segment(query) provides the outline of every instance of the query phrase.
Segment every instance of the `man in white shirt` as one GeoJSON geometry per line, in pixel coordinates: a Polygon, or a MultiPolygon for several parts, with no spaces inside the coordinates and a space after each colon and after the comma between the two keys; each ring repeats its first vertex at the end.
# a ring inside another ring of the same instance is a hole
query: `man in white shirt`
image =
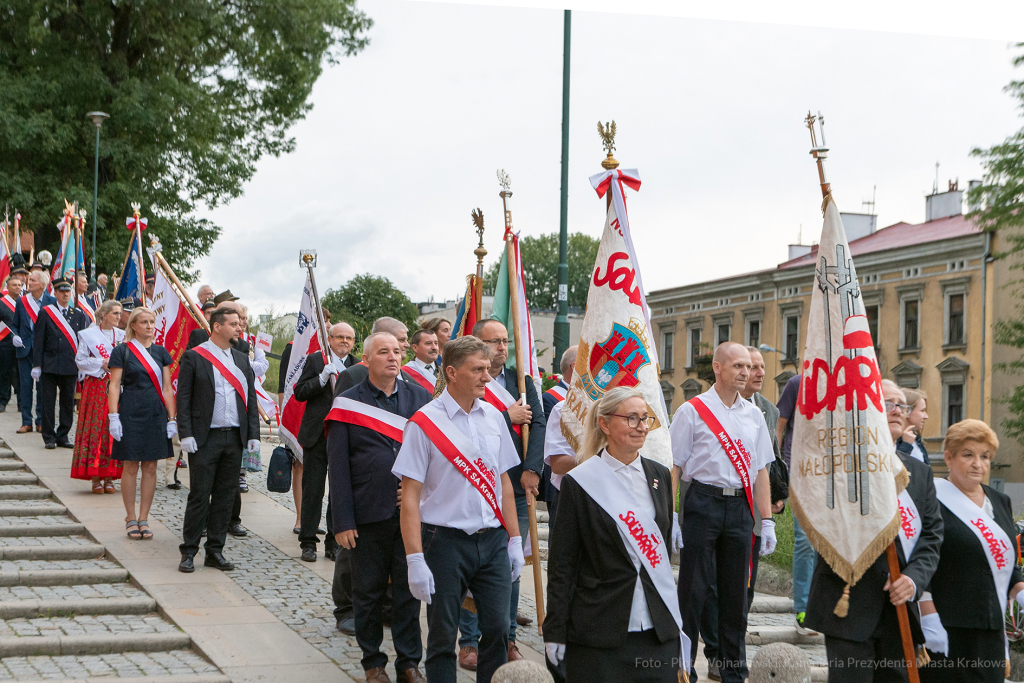
{"type": "Polygon", "coordinates": [[[411,349],[414,355],[405,368],[417,383],[429,391],[433,392],[440,371],[438,362],[439,348],[436,334],[430,330],[418,329],[410,339],[411,349]]]}
{"type": "Polygon", "coordinates": [[[430,683],[456,683],[456,643],[461,604],[467,589],[473,594],[481,633],[477,674],[477,683],[489,683],[495,671],[508,660],[508,613],[512,583],[525,564],[512,485],[508,472],[520,462],[502,414],[482,400],[489,376],[491,349],[480,340],[469,336],[447,342],[443,367],[447,385],[442,395],[411,418],[392,472],[402,478],[402,534],[407,556],[410,590],[415,598],[427,602],[428,639],[425,672],[430,683]]]}
{"type": "MultiPolygon", "coordinates": [[[[681,553],[678,591],[685,634],[696,644],[701,615],[716,568],[719,611],[719,672],[724,683],[742,683],[748,671],[743,657],[747,615],[747,593],[753,538],[753,505],[759,509],[762,519],[762,555],[770,554],[776,545],[767,467],[775,458],[764,417],[758,407],[741,398],[753,363],[744,345],[727,341],[716,348],[712,362],[716,381],[709,391],[682,405],[675,413],[670,429],[674,463],[681,469],[681,480],[691,482],[684,501],[682,526],[685,545],[681,553]]],[[[689,672],[695,677],[692,653],[689,672]]]]}

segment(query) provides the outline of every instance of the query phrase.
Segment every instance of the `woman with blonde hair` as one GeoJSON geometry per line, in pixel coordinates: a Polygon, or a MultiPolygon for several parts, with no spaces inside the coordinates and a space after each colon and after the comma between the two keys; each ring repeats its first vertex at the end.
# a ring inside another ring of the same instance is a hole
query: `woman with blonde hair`
{"type": "Polygon", "coordinates": [[[906,403],[909,408],[906,417],[909,426],[914,432],[914,439],[911,443],[912,448],[911,455],[924,463],[929,464],[929,456],[925,447],[922,434],[925,422],[928,418],[927,407],[927,396],[924,391],[918,389],[904,388],[903,392],[906,399],[906,403]]]}
{"type": "Polygon", "coordinates": [[[114,441],[112,455],[124,464],[121,489],[126,512],[127,537],[137,540],[147,540],[153,537],[147,522],[155,491],[157,462],[173,456],[171,438],[177,434],[175,401],[171,383],[172,357],[163,347],[154,343],[155,316],[152,310],[137,306],[129,316],[124,343],[115,348],[108,363],[111,376],[108,393],[109,431],[114,441]],[[142,472],[139,511],[136,518],[136,478],[141,468],[142,472]]]}
{"type": "Polygon", "coordinates": [[[123,307],[116,301],[105,301],[95,313],[96,323],[78,333],[79,344],[76,359],[82,381],[81,398],[78,405],[78,419],[70,478],[91,481],[93,494],[112,494],[117,491],[112,480],[121,479],[122,463],[111,458],[111,440],[109,436],[107,401],[109,379],[108,362],[115,348],[123,342],[126,333],[116,328],[123,307]]]}
{"type": "Polygon", "coordinates": [[[562,480],[558,514],[552,531],[548,571],[548,610],[543,627],[547,658],[556,666],[564,659],[567,681],[601,682],[677,682],[680,661],[689,661],[689,642],[683,634],[675,583],[671,570],[668,542],[672,524],[671,474],[665,466],[639,454],[655,419],[639,389],[617,387],[607,392],[588,410],[579,462],[562,480]]]}

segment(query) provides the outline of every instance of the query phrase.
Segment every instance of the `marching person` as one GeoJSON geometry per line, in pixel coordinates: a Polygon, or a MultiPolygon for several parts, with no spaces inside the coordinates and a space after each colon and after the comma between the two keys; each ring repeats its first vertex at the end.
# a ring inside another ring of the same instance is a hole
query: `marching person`
{"type": "Polygon", "coordinates": [[[632,681],[675,683],[678,678],[681,648],[682,625],[667,544],[672,525],[671,473],[666,467],[639,454],[655,418],[649,414],[642,390],[617,386],[603,395],[588,411],[579,464],[561,481],[561,507],[553,529],[549,560],[548,609],[543,628],[546,654],[552,665],[565,660],[566,680],[594,683],[632,681]]]}
{"type": "MultiPolygon", "coordinates": [[[[389,317],[382,317],[375,320],[371,330],[371,334],[382,333],[392,334],[399,342],[402,349],[403,358],[407,356],[410,345],[408,338],[408,329],[406,325],[397,319],[389,317]]],[[[368,374],[365,364],[358,362],[339,375],[335,384],[334,396],[339,396],[344,392],[365,380],[368,374]]],[[[414,381],[403,371],[398,378],[405,381],[414,381]]]]}
{"type": "Polygon", "coordinates": [[[927,683],[953,681],[962,683],[1002,681],[1007,673],[1004,617],[1008,600],[1024,605],[1024,577],[1018,567],[1015,542],[1017,534],[1010,497],[984,484],[999,443],[993,430],[981,420],[967,419],[948,427],[943,445],[944,459],[949,471],[948,479],[934,481],[945,530],[939,554],[938,565],[931,579],[929,592],[921,601],[922,624],[927,639],[926,646],[933,654],[932,663],[921,670],[921,680],[927,683]]]}
{"type": "Polygon", "coordinates": [[[109,363],[114,349],[124,341],[125,333],[115,327],[121,313],[121,305],[115,301],[104,301],[96,313],[97,323],[79,332],[76,362],[80,374],[83,378],[71,472],[70,478],[91,481],[93,494],[112,493],[117,492],[112,480],[120,479],[122,474],[122,462],[110,458],[112,450],[108,419],[109,363]]]}
{"type": "MultiPolygon", "coordinates": [[[[836,616],[834,609],[848,587],[820,556],[816,559],[805,621],[813,629],[824,634],[828,661],[844,663],[842,667],[829,667],[829,683],[869,683],[873,681],[907,681],[905,664],[896,606],[917,601],[928,587],[939,562],[940,547],[943,543],[944,522],[940,511],[932,469],[911,456],[911,443],[901,443],[894,449],[910,476],[909,483],[898,499],[901,521],[896,544],[901,576],[895,583],[890,580],[887,555],[884,550],[857,582],[848,588],[849,611],[845,617],[836,616]]],[[[902,391],[890,380],[882,381],[885,408],[893,444],[908,429],[905,415],[909,412],[902,391]]],[[[924,643],[918,609],[908,609],[914,643],[924,643]]]]}
{"type": "Polygon", "coordinates": [[[5,412],[12,395],[12,389],[15,394],[20,390],[18,376],[18,363],[13,338],[17,331],[16,312],[17,302],[21,295],[23,286],[22,280],[13,274],[7,278],[5,285],[6,292],[0,298],[0,413],[5,412]]]}
{"type": "Polygon", "coordinates": [[[17,301],[15,315],[16,329],[11,341],[16,349],[20,385],[19,396],[22,418],[22,426],[17,430],[17,434],[32,433],[32,409],[34,392],[36,400],[36,432],[42,432],[41,404],[38,396],[39,384],[32,375],[33,359],[34,330],[39,315],[44,307],[56,303],[56,299],[46,292],[49,282],[49,276],[42,270],[33,270],[28,274],[27,291],[17,301]]]}
{"type": "MultiPolygon", "coordinates": [[[[480,320],[473,327],[473,335],[489,346],[493,353],[489,370],[492,380],[485,391],[485,400],[503,413],[508,431],[519,455],[520,465],[509,472],[515,496],[519,528],[526,528],[528,524],[528,510],[527,495],[538,496],[541,473],[543,472],[543,454],[546,423],[543,416],[543,409],[532,380],[527,379],[525,401],[520,395],[516,372],[505,368],[508,357],[510,341],[505,326],[497,320],[480,320]],[[524,450],[520,431],[524,424],[529,424],[529,442],[524,450]]],[[[460,665],[471,671],[478,652],[479,631],[476,614],[464,608],[460,622],[460,665]]],[[[510,606],[509,643],[508,661],[515,661],[522,658],[515,641],[517,624],[527,625],[532,621],[518,613],[519,591],[520,585],[517,579],[513,582],[510,606]]]]}
{"type": "MultiPolygon", "coordinates": [[[[747,617],[747,593],[753,536],[753,509],[756,504],[762,517],[762,555],[773,553],[776,543],[767,466],[775,459],[770,438],[761,411],[740,397],[751,369],[751,357],[743,345],[727,341],[719,345],[713,355],[714,385],[706,392],[683,404],[675,413],[670,429],[674,462],[680,469],[680,480],[691,482],[684,498],[682,538],[686,540],[680,558],[678,593],[684,629],[690,642],[696,642],[702,609],[712,580],[718,581],[720,675],[725,683],[741,683],[748,672],[743,654],[747,617]]],[[[689,662],[691,681],[695,676],[693,652],[689,662]]]]}
{"type": "Polygon", "coordinates": [[[46,449],[75,447],[68,439],[74,417],[74,399],[78,370],[75,360],[78,348],[78,332],[90,325],[84,313],[71,307],[72,283],[68,278],[59,278],[54,281],[55,303],[44,306],[33,330],[32,363],[31,377],[39,382],[38,396],[42,420],[42,435],[46,449]],[[60,396],[59,424],[55,424],[55,415],[58,392],[60,396]]]}
{"type": "MultiPolygon", "coordinates": [[[[295,400],[306,402],[297,440],[303,451],[302,502],[299,541],[302,561],[315,562],[317,558],[318,531],[321,517],[328,467],[327,443],[325,438],[324,421],[330,411],[334,394],[332,379],[356,363],[350,352],[354,344],[355,331],[348,323],[340,322],[328,329],[329,362],[325,362],[324,354],[318,351],[308,355],[294,389],[295,400]]],[[[325,554],[330,560],[337,552],[337,545],[334,540],[329,501],[327,535],[324,540],[325,554]]]]}
{"type": "Polygon", "coordinates": [[[362,663],[367,683],[384,683],[389,680],[386,674],[387,655],[382,653],[384,600],[390,582],[392,587],[391,632],[397,655],[395,665],[400,683],[426,682],[418,668],[423,654],[419,621],[420,603],[409,591],[405,548],[402,540],[399,481],[392,472],[407,420],[431,400],[431,393],[411,383],[397,381],[403,355],[398,341],[391,334],[379,333],[370,337],[363,350],[369,374],[366,380],[336,398],[327,419],[327,450],[329,457],[333,526],[338,544],[350,551],[356,639],[363,653],[362,663]]]}
{"type": "Polygon", "coordinates": [[[229,571],[235,567],[222,553],[235,499],[243,447],[252,450],[259,448],[259,422],[255,390],[255,379],[248,357],[231,344],[239,335],[240,323],[237,311],[219,307],[211,316],[210,340],[184,353],[180,360],[177,393],[181,418],[179,435],[182,451],[189,453],[191,486],[184,517],[179,572],[194,572],[193,558],[198,550],[202,532],[207,531],[205,566],[229,571]]]}
{"type": "Polygon", "coordinates": [[[410,340],[412,350],[414,357],[401,369],[418,384],[433,395],[439,374],[438,358],[439,354],[439,347],[436,334],[428,330],[422,329],[415,331],[410,340]]]}
{"type": "Polygon", "coordinates": [[[135,307],[130,315],[124,343],[115,347],[108,363],[110,374],[108,390],[108,429],[113,440],[112,458],[123,463],[121,490],[126,513],[127,537],[138,540],[148,540],[154,536],[148,525],[148,516],[155,492],[158,461],[165,459],[173,452],[171,439],[177,432],[174,391],[171,382],[172,357],[162,346],[153,343],[155,331],[155,313],[146,307],[135,307]],[[136,479],[141,465],[139,515],[135,515],[136,479]]]}
{"type": "Polygon", "coordinates": [[[517,579],[525,562],[510,471],[520,463],[503,416],[483,399],[489,381],[492,349],[477,338],[466,336],[447,342],[442,370],[447,389],[410,419],[392,473],[402,478],[401,526],[412,596],[427,603],[428,636],[425,669],[429,683],[456,683],[456,642],[461,606],[468,589],[472,593],[479,618],[480,638],[477,683],[487,683],[508,657],[508,615],[512,581],[517,579]]]}

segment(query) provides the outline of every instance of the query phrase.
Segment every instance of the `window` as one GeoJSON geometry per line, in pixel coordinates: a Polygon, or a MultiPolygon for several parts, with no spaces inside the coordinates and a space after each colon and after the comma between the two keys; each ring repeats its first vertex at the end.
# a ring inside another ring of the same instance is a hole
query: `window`
{"type": "Polygon", "coordinates": [[[935,366],[940,375],[942,383],[942,427],[943,433],[952,425],[967,417],[967,382],[969,375],[969,363],[955,355],[949,355],[941,362],[935,366]]]}
{"type": "Polygon", "coordinates": [[[754,347],[759,347],[760,343],[760,320],[752,320],[748,322],[747,345],[754,347]]]}
{"type": "Polygon", "coordinates": [[[951,294],[948,298],[948,310],[947,321],[948,333],[947,344],[952,345],[963,345],[965,337],[964,294],[951,294]]]}
{"type": "Polygon", "coordinates": [[[799,345],[799,318],[796,316],[790,316],[785,319],[785,360],[794,361],[797,359],[799,352],[798,343],[799,345]]]}
{"type": "Polygon", "coordinates": [[[903,308],[903,342],[900,348],[907,349],[914,349],[919,348],[919,315],[920,299],[909,299],[904,301],[903,308]]]}
{"type": "Polygon", "coordinates": [[[731,325],[727,324],[719,324],[717,327],[717,336],[716,345],[721,344],[730,340],[731,332],[731,325]]]}
{"type": "Polygon", "coordinates": [[[689,359],[689,367],[696,367],[697,359],[700,354],[701,334],[701,328],[698,327],[689,329],[689,351],[688,355],[689,359]]]}
{"type": "Polygon", "coordinates": [[[946,413],[947,427],[955,424],[963,420],[964,394],[964,384],[947,384],[946,389],[947,400],[946,413]]]}
{"type": "Polygon", "coordinates": [[[663,338],[661,358],[661,364],[662,370],[669,371],[673,370],[674,344],[674,332],[663,332],[663,338]]]}
{"type": "Polygon", "coordinates": [[[875,349],[880,348],[880,344],[878,328],[879,309],[879,305],[870,305],[865,307],[865,314],[868,322],[869,330],[875,349]]]}

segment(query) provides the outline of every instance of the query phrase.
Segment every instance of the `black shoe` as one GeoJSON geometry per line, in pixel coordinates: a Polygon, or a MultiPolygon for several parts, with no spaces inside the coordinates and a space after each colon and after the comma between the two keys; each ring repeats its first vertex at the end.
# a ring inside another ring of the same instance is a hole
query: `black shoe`
{"type": "Polygon", "coordinates": [[[327,531],[323,528],[318,528],[316,533],[319,535],[326,535],[327,531]]]}
{"type": "Polygon", "coordinates": [[[56,445],[60,448],[69,449],[74,449],[74,444],[69,442],[63,442],[56,445]]]}
{"type": "Polygon", "coordinates": [[[169,484],[168,483],[167,488],[171,490],[177,490],[181,489],[181,483],[177,482],[173,482],[169,484]]]}
{"type": "Polygon", "coordinates": [[[311,548],[303,549],[300,558],[301,560],[307,562],[315,562],[317,559],[317,554],[315,549],[311,548]]]}
{"type": "Polygon", "coordinates": [[[336,626],[338,631],[350,636],[355,635],[355,623],[354,618],[349,618],[345,619],[338,619],[336,626]]]}
{"type": "Polygon", "coordinates": [[[0,413],[2,413],[6,411],[6,405],[0,405],[0,413]]]}
{"type": "Polygon", "coordinates": [[[324,554],[325,558],[331,561],[336,561],[337,548],[332,548],[330,549],[325,549],[324,554]]]}
{"type": "Polygon", "coordinates": [[[235,565],[226,559],[220,551],[207,551],[203,566],[215,568],[225,571],[229,571],[234,569],[235,565]]]}
{"type": "Polygon", "coordinates": [[[178,568],[179,571],[185,573],[190,573],[194,572],[194,561],[192,556],[188,555],[181,555],[181,561],[178,568]]]}
{"type": "Polygon", "coordinates": [[[46,443],[44,447],[49,450],[56,449],[56,444],[54,443],[46,443]]]}
{"type": "Polygon", "coordinates": [[[240,524],[237,524],[229,526],[228,531],[229,534],[236,537],[244,537],[248,535],[247,529],[240,524]]]}

